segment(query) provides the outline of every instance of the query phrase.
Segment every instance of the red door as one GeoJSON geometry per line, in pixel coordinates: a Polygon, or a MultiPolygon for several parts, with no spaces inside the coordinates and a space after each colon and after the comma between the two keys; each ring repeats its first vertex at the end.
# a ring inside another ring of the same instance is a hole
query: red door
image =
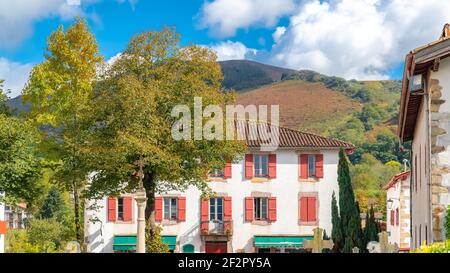
{"type": "Polygon", "coordinates": [[[205,252],[208,253],[227,253],[227,242],[206,242],[205,247],[205,252]]]}

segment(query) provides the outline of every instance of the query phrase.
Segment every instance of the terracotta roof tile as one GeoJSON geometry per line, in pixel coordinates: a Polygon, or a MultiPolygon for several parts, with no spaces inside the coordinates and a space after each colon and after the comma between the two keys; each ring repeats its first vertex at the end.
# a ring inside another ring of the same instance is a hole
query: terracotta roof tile
{"type": "Polygon", "coordinates": [[[247,146],[251,148],[258,148],[262,145],[270,143],[270,136],[272,132],[276,136],[277,132],[279,135],[279,142],[278,147],[281,148],[343,148],[347,150],[351,150],[356,149],[354,145],[350,143],[309,133],[294,130],[287,128],[266,123],[261,123],[249,121],[237,121],[236,124],[238,129],[238,133],[242,133],[245,132],[247,146]]]}

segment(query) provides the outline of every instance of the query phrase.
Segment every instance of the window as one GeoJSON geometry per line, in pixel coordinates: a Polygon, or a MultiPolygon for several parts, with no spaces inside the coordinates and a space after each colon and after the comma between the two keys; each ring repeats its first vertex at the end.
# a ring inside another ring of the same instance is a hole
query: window
{"type": "Polygon", "coordinates": [[[395,212],[396,211],[392,210],[390,212],[390,225],[393,226],[395,225],[395,212]]]}
{"type": "Polygon", "coordinates": [[[210,201],[210,221],[215,221],[222,222],[223,220],[223,198],[211,198],[210,201]]]}
{"type": "Polygon", "coordinates": [[[254,198],[254,219],[257,220],[264,221],[268,220],[268,198],[254,198]]]}
{"type": "Polygon", "coordinates": [[[209,174],[210,177],[222,177],[224,176],[224,172],[223,169],[219,168],[214,168],[209,174]]]}
{"type": "Polygon", "coordinates": [[[317,196],[312,196],[306,197],[308,196],[304,196],[300,198],[299,207],[300,205],[300,222],[309,222],[307,223],[317,222],[317,196]]]}
{"type": "Polygon", "coordinates": [[[399,208],[397,208],[396,211],[396,225],[399,226],[400,224],[400,222],[399,219],[400,221],[399,216],[400,218],[399,212],[399,208]]]}
{"type": "Polygon", "coordinates": [[[122,197],[118,197],[120,198],[117,198],[117,205],[118,203],[117,208],[117,219],[120,221],[124,221],[124,199],[122,197]]]}
{"type": "Polygon", "coordinates": [[[257,177],[267,177],[268,175],[268,155],[254,155],[254,176],[257,177]]]}
{"type": "Polygon", "coordinates": [[[177,216],[178,206],[177,198],[167,197],[165,197],[164,200],[164,219],[167,220],[177,220],[177,216]]]}
{"type": "Polygon", "coordinates": [[[308,155],[308,177],[312,177],[310,178],[316,177],[316,155],[308,155]]]}

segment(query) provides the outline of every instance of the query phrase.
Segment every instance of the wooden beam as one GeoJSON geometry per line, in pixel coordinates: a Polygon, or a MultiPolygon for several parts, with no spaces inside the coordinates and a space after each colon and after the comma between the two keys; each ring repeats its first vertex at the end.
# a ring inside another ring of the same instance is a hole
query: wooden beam
{"type": "Polygon", "coordinates": [[[440,58],[436,58],[433,63],[432,70],[433,72],[437,72],[439,70],[440,64],[440,58]]]}

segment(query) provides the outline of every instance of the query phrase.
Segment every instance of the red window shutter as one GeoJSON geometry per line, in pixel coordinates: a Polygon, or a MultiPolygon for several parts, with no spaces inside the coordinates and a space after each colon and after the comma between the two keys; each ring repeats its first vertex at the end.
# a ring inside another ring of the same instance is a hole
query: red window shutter
{"type": "Polygon", "coordinates": [[[209,229],[209,199],[202,199],[201,202],[201,232],[204,233],[208,233],[209,229]]]}
{"type": "Polygon", "coordinates": [[[277,166],[276,154],[270,154],[269,157],[268,168],[269,166],[269,178],[273,179],[276,178],[276,164],[277,166]]]}
{"type": "Polygon", "coordinates": [[[316,157],[316,177],[319,178],[323,178],[324,176],[324,170],[323,166],[324,162],[324,158],[323,154],[317,154],[316,157]]]}
{"type": "Polygon", "coordinates": [[[254,170],[253,169],[253,155],[251,154],[246,154],[245,157],[245,178],[248,179],[252,179],[253,177],[254,170]]]}
{"type": "Polygon", "coordinates": [[[155,221],[160,222],[162,221],[163,217],[163,198],[161,197],[156,197],[155,200],[155,221]]]}
{"type": "Polygon", "coordinates": [[[394,225],[394,210],[391,210],[390,213],[390,224],[393,225],[394,225]]]}
{"type": "Polygon", "coordinates": [[[133,209],[132,202],[132,197],[131,197],[128,196],[123,198],[124,202],[124,222],[131,222],[132,220],[132,207],[133,209]]]}
{"type": "Polygon", "coordinates": [[[396,225],[399,226],[399,208],[397,208],[396,211],[396,225]]]}
{"type": "Polygon", "coordinates": [[[186,221],[186,197],[179,197],[178,200],[178,221],[181,222],[186,221]]]}
{"type": "Polygon", "coordinates": [[[253,221],[254,209],[254,198],[252,197],[246,197],[245,200],[245,221],[249,222],[253,221]]]}
{"type": "Polygon", "coordinates": [[[116,198],[114,197],[109,197],[108,200],[108,221],[111,222],[115,222],[116,220],[116,214],[117,216],[116,209],[116,198]]]}
{"type": "Polygon", "coordinates": [[[300,179],[307,179],[308,177],[308,155],[306,154],[301,154],[299,157],[300,167],[299,169],[300,179]]]}
{"type": "Polygon", "coordinates": [[[308,206],[308,222],[315,222],[317,219],[317,214],[316,209],[317,203],[316,197],[308,197],[308,202],[307,200],[308,206]]]}
{"type": "Polygon", "coordinates": [[[228,197],[224,197],[224,227],[225,231],[227,231],[231,230],[232,224],[232,198],[227,196],[228,197]]]}
{"type": "Polygon", "coordinates": [[[300,208],[300,221],[305,222],[309,221],[308,220],[308,198],[306,197],[301,197],[299,202],[300,208]]]}
{"type": "Polygon", "coordinates": [[[7,233],[7,225],[6,221],[0,221],[0,235],[6,235],[7,233]]]}
{"type": "Polygon", "coordinates": [[[268,199],[269,218],[269,221],[272,222],[276,221],[277,219],[277,210],[276,197],[271,197],[269,198],[268,199]]]}
{"type": "Polygon", "coordinates": [[[224,177],[225,179],[229,179],[232,178],[232,163],[231,161],[227,161],[225,164],[224,173],[224,177]]]}

